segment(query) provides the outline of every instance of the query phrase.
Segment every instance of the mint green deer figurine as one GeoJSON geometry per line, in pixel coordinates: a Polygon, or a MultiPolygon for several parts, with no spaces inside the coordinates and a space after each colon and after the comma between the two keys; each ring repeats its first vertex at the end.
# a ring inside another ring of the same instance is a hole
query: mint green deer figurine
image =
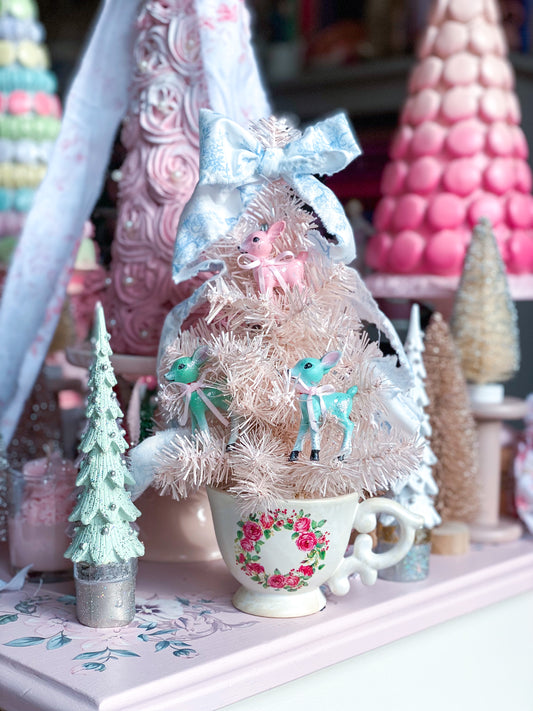
{"type": "MultiPolygon", "coordinates": [[[[197,348],[191,356],[183,356],[174,361],[170,369],[165,375],[166,381],[178,383],[181,387],[181,396],[185,401],[183,412],[179,421],[180,426],[185,426],[190,413],[192,435],[197,431],[209,433],[209,428],[206,415],[208,409],[224,426],[230,424],[221,412],[228,413],[229,399],[216,387],[210,385],[201,379],[201,368],[208,358],[208,347],[204,345],[197,348]]],[[[232,449],[237,439],[238,429],[235,418],[230,415],[231,429],[230,437],[226,446],[227,451],[232,449]]]]}
{"type": "Polygon", "coordinates": [[[352,409],[353,399],[358,390],[357,386],[350,387],[347,392],[335,392],[332,385],[319,385],[321,378],[337,364],[341,356],[340,351],[333,351],[325,354],[322,358],[305,358],[300,360],[290,371],[291,378],[296,381],[296,389],[300,394],[300,404],[301,416],[300,425],[296,441],[288,461],[296,461],[302,449],[304,439],[309,432],[311,439],[311,461],[319,461],[320,449],[320,430],[327,412],[333,415],[344,430],[343,440],[338,459],[343,461],[352,451],[352,436],[355,424],[349,418],[352,409]]]}

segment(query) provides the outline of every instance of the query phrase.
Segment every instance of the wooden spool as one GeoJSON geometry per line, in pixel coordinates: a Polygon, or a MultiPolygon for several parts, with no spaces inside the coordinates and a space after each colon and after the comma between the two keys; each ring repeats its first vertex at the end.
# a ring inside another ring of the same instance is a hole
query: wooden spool
{"type": "Polygon", "coordinates": [[[470,533],[468,525],[464,523],[455,521],[450,521],[432,529],[431,534],[432,548],[431,553],[441,555],[462,555],[468,552],[470,544],[470,533]]]}

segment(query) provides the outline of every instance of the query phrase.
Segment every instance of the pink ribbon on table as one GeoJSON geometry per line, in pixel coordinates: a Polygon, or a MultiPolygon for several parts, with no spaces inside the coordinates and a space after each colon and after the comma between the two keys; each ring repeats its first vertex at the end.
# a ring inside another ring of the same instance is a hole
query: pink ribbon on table
{"type": "Polygon", "coordinates": [[[316,419],[313,404],[313,396],[318,396],[322,418],[326,414],[327,408],[323,396],[326,394],[331,394],[335,392],[335,388],[331,384],[314,386],[308,386],[300,379],[298,379],[296,387],[299,394],[306,395],[305,402],[307,407],[308,417],[311,429],[316,432],[319,428],[319,425],[316,419]]]}
{"type": "Polygon", "coordinates": [[[296,258],[292,251],[287,250],[273,258],[259,257],[247,262],[242,262],[241,257],[251,257],[247,254],[243,254],[239,255],[237,262],[240,267],[245,270],[257,269],[259,288],[262,294],[266,291],[266,287],[264,277],[264,269],[269,269],[277,280],[280,286],[285,290],[289,287],[278,268],[280,266],[285,266],[289,264],[296,258]]]}
{"type": "Polygon", "coordinates": [[[183,383],[177,383],[181,388],[180,398],[185,398],[184,406],[184,410],[179,420],[179,424],[183,427],[187,422],[190,406],[191,395],[195,392],[197,392],[200,398],[208,408],[223,425],[228,426],[229,422],[221,413],[219,409],[215,406],[203,392],[202,388],[208,386],[204,381],[200,380],[195,382],[187,384],[183,383]]]}

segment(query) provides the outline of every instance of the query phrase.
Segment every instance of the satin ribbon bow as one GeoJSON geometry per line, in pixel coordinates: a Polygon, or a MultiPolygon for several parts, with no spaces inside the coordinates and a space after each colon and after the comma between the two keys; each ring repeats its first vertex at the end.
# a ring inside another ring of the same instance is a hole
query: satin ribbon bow
{"type": "Polygon", "coordinates": [[[259,257],[247,262],[242,261],[242,257],[251,257],[247,254],[243,254],[239,255],[237,262],[242,269],[246,270],[257,269],[257,275],[259,286],[260,293],[266,293],[266,288],[264,270],[267,269],[272,272],[278,283],[284,290],[287,290],[287,284],[278,267],[289,265],[295,258],[293,251],[287,250],[272,258],[264,257],[259,257]]]}
{"type": "Polygon", "coordinates": [[[198,395],[208,408],[223,425],[228,426],[229,422],[221,413],[219,409],[215,406],[203,392],[202,388],[207,387],[207,384],[201,380],[189,384],[177,383],[181,388],[181,391],[179,397],[185,399],[183,412],[179,420],[179,425],[183,427],[186,423],[188,418],[192,393],[196,391],[198,395]]]}
{"type": "MultiPolygon", "coordinates": [[[[267,182],[282,178],[293,188],[300,199],[314,210],[330,234],[336,237],[337,245],[323,240],[320,246],[331,258],[348,263],[356,257],[352,230],[342,207],[332,191],[317,179],[314,175],[331,175],[344,168],[362,152],[346,116],[341,113],[307,128],[302,135],[281,148],[264,148],[251,132],[231,120],[207,109],[201,109],[200,114],[200,164],[199,181],[191,199],[182,214],[175,245],[173,272],[174,281],[179,282],[192,277],[191,264],[195,264],[208,245],[228,232],[259,188],[267,182]]],[[[203,269],[197,265],[196,273],[203,269]]]]}
{"type": "Polygon", "coordinates": [[[319,424],[315,416],[313,396],[317,396],[319,401],[321,416],[322,419],[325,415],[327,410],[323,396],[326,394],[331,394],[335,392],[334,386],[330,384],[314,386],[308,386],[299,379],[297,382],[297,391],[301,396],[306,396],[304,402],[306,403],[309,422],[311,430],[317,432],[319,428],[319,424]]]}

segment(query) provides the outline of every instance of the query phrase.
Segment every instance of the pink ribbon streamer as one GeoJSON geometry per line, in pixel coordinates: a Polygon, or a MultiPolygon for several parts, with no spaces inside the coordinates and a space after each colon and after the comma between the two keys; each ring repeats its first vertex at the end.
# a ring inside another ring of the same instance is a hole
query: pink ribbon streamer
{"type": "Polygon", "coordinates": [[[313,403],[313,396],[318,396],[322,418],[326,414],[327,410],[323,396],[326,394],[331,394],[336,392],[332,384],[313,386],[307,386],[300,378],[297,382],[297,392],[306,396],[304,401],[307,407],[308,417],[311,429],[315,432],[319,430],[319,424],[316,420],[313,403]]]}
{"type": "Polygon", "coordinates": [[[241,262],[242,257],[250,257],[250,255],[244,254],[239,255],[237,261],[240,267],[245,270],[255,269],[258,277],[259,288],[261,293],[266,293],[266,288],[264,274],[266,269],[270,270],[278,282],[282,289],[287,290],[288,286],[286,282],[278,268],[280,266],[285,266],[291,263],[295,258],[294,253],[288,250],[281,253],[274,258],[259,257],[249,262],[241,262]]]}
{"type": "Polygon", "coordinates": [[[202,388],[206,387],[207,385],[204,381],[200,380],[189,384],[177,383],[181,388],[182,390],[179,396],[181,398],[185,398],[184,406],[184,410],[179,420],[179,424],[183,427],[186,423],[189,415],[191,397],[193,392],[197,392],[200,398],[214,415],[223,425],[228,426],[229,422],[221,413],[219,409],[215,406],[203,392],[202,388]]]}

